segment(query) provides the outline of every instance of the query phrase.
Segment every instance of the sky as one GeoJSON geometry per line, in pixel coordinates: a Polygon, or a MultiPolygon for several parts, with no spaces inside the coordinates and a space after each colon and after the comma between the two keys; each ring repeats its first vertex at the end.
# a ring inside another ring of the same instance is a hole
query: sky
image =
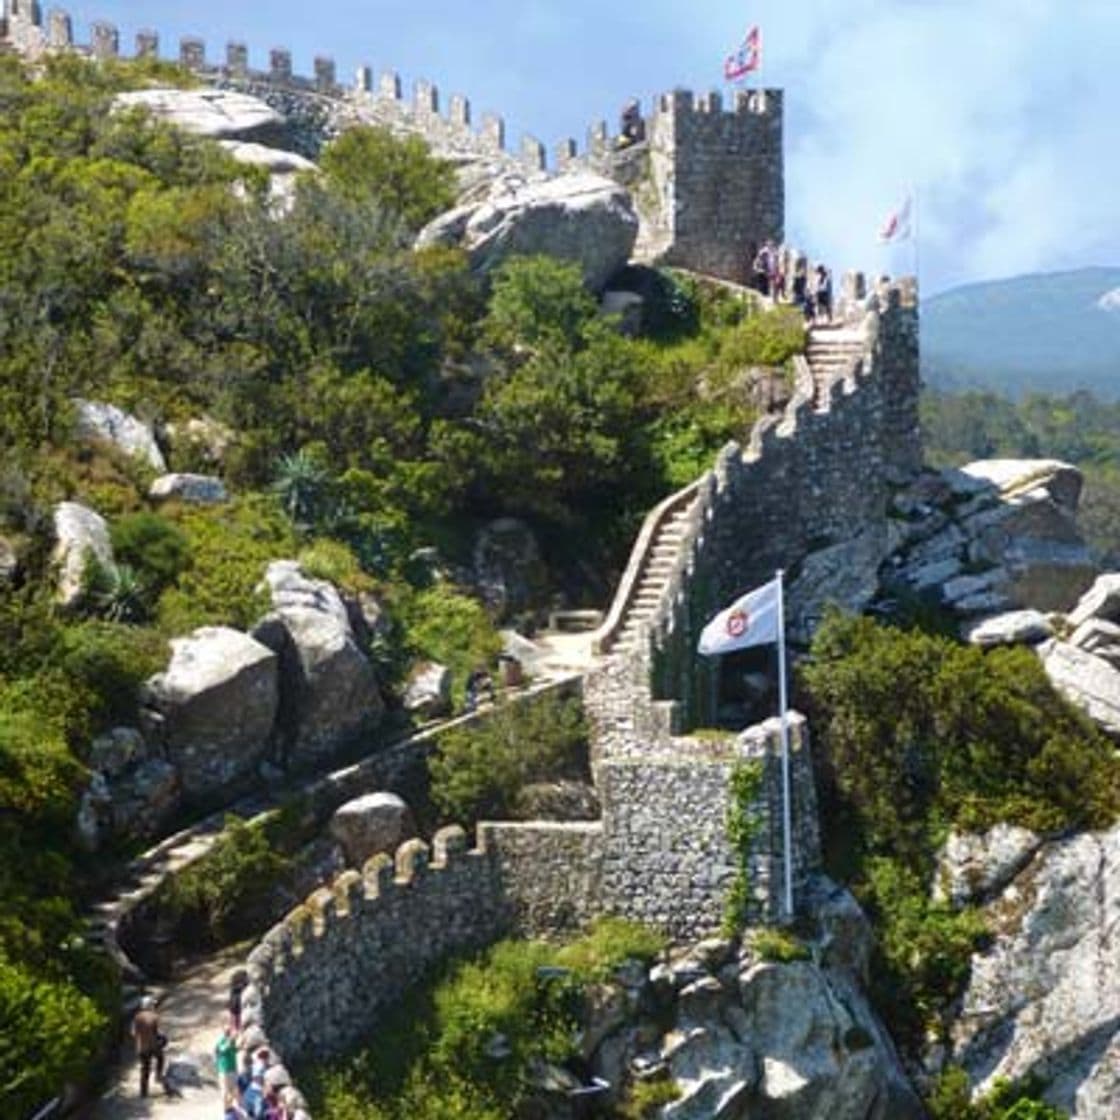
{"type": "Polygon", "coordinates": [[[77,37],[85,41],[94,18],[117,23],[129,51],[136,30],[148,26],[160,31],[164,55],[176,54],[179,35],[201,34],[213,59],[221,58],[229,38],[249,43],[251,65],[265,69],[269,47],[288,46],[298,73],[310,73],[315,54],[333,55],[346,81],[360,63],[400,72],[407,91],[416,77],[434,80],[443,96],[466,93],[477,121],[487,110],[503,114],[511,146],[527,131],[552,146],[569,135],[582,141],[591,122],[605,118],[615,127],[620,106],[632,95],[648,99],[671,88],[723,89],[722,62],[755,23],[763,31],[763,83],[786,90],[787,241],[830,263],[836,273],[855,267],[873,274],[919,271],[925,295],[964,283],[1036,271],[1120,264],[1120,223],[1116,219],[1120,158],[1116,119],[1120,103],[1120,0],[646,0],[639,4],[568,0],[111,0],[61,0],[74,17],[77,37]],[[886,217],[914,192],[918,237],[895,246],[879,246],[876,236],[886,217]]]}

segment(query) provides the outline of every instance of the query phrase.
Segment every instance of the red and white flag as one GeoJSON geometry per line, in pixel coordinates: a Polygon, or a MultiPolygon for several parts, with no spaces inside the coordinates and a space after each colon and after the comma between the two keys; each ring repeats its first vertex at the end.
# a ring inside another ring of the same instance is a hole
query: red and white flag
{"type": "Polygon", "coordinates": [[[912,232],[911,214],[912,200],[909,195],[899,208],[892,212],[885,221],[879,233],[879,241],[883,243],[897,242],[908,239],[912,232]]]}
{"type": "Polygon", "coordinates": [[[759,26],[755,25],[750,28],[742,45],[725,60],[724,75],[727,81],[735,81],[752,72],[759,70],[761,63],[761,34],[759,26]]]}
{"type": "Polygon", "coordinates": [[[779,610],[781,591],[780,576],[768,583],[745,594],[719,613],[704,628],[699,639],[698,652],[703,655],[717,655],[740,649],[777,642],[779,638],[779,610]]]}

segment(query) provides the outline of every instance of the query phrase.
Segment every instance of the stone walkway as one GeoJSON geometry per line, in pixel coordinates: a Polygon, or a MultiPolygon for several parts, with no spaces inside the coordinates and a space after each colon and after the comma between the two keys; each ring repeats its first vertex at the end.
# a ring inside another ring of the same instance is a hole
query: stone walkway
{"type": "MultiPolygon", "coordinates": [[[[250,945],[238,945],[198,963],[176,978],[159,1002],[161,1028],[169,1039],[167,1058],[167,1093],[153,1081],[149,1098],[140,1099],[138,1066],[130,1038],[122,1045],[103,1095],[82,1112],[83,1120],[220,1120],[221,1105],[212,1053],[224,1022],[230,975],[243,964],[250,945]]],[[[130,898],[153,889],[163,877],[203,856],[221,832],[225,813],[233,813],[247,819],[279,803],[274,795],[253,795],[167,839],[134,861],[117,894],[94,907],[91,917],[91,938],[98,939],[103,928],[116,919],[130,898]]],[[[552,632],[541,636],[526,664],[537,687],[585,672],[592,662],[591,633],[552,632]]],[[[419,733],[426,737],[439,730],[430,726],[419,733]]],[[[320,776],[305,783],[308,787],[324,779],[320,776]]],[[[160,998],[157,988],[148,991],[160,998]]]]}
{"type": "Polygon", "coordinates": [[[212,1054],[224,1022],[230,977],[242,965],[249,946],[243,944],[229,948],[187,970],[158,1004],[162,1031],[168,1036],[166,1093],[154,1082],[148,1099],[140,1099],[138,1065],[129,1039],[122,1046],[112,1079],[102,1096],[86,1112],[87,1120],[220,1120],[221,1104],[212,1054]]]}

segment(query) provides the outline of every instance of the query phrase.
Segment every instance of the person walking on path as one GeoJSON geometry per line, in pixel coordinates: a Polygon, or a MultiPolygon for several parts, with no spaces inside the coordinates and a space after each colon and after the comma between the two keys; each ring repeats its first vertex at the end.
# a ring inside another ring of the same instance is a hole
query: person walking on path
{"type": "Polygon", "coordinates": [[[232,1028],[227,1024],[215,1048],[215,1055],[216,1067],[223,1095],[227,1099],[237,1100],[237,1049],[232,1028]]]}
{"type": "Polygon", "coordinates": [[[163,1083],[164,1071],[164,1051],[167,1039],[159,1032],[159,1018],[155,1006],[155,1000],[150,996],[144,996],[141,1001],[140,1009],[133,1018],[131,1033],[134,1040],[140,1069],[140,1096],[145,1099],[148,1095],[151,1072],[154,1063],[157,1082],[163,1083]]]}

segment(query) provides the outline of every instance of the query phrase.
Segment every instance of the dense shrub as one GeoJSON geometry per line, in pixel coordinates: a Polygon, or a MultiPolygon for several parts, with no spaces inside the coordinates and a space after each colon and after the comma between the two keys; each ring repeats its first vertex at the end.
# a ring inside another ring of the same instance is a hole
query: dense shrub
{"type": "Polygon", "coordinates": [[[224,505],[220,511],[181,509],[176,521],[189,543],[193,560],[190,568],[182,573],[176,585],[163,593],[158,604],[158,619],[161,629],[168,634],[183,633],[204,625],[226,625],[248,629],[267,608],[267,596],[259,589],[269,561],[297,554],[298,546],[292,529],[272,502],[262,497],[249,497],[224,505]]]}
{"type": "Polygon", "coordinates": [[[398,604],[405,626],[405,642],[416,657],[437,661],[450,669],[453,677],[453,694],[458,702],[462,701],[467,677],[476,668],[492,666],[501,650],[501,640],[484,608],[478,601],[442,582],[408,597],[398,604]]]}
{"type": "Polygon", "coordinates": [[[63,631],[58,654],[58,667],[71,683],[83,692],[92,731],[100,730],[115,723],[135,722],[139,687],[142,682],[165,665],[168,651],[162,636],[150,630],[104,622],[88,622],[63,631]]]}
{"type": "Polygon", "coordinates": [[[171,878],[161,902],[175,918],[179,938],[187,945],[204,948],[224,945],[259,931],[261,916],[269,912],[269,902],[278,884],[291,869],[291,860],[274,846],[263,822],[247,823],[233,816],[227,818],[223,832],[208,853],[178,875],[171,878]]]}
{"type": "Polygon", "coordinates": [[[361,1054],[331,1069],[317,1071],[308,1081],[317,1114],[328,1120],[399,1120],[422,1116],[461,1120],[509,1120],[533,1094],[528,1072],[534,1059],[562,1063],[576,1054],[585,985],[609,975],[625,959],[639,959],[647,963],[663,948],[663,938],[629,923],[613,920],[596,925],[587,937],[560,948],[536,942],[502,942],[472,961],[453,965],[431,986],[415,991],[393,1011],[388,1022],[361,1054]]]}
{"type": "Polygon", "coordinates": [[[1042,1102],[1040,1098],[1040,1086],[1033,1082],[1015,1084],[1003,1079],[997,1079],[991,1091],[976,1101],[971,1100],[971,1086],[968,1076],[963,1069],[951,1065],[938,1079],[927,1102],[933,1120],[1068,1120],[1067,1114],[1042,1102]]]}
{"type": "Polygon", "coordinates": [[[144,511],[118,518],[111,526],[111,538],[115,561],[131,566],[154,602],[164,588],[175,583],[179,576],[190,564],[190,547],[187,537],[178,527],[166,518],[154,513],[144,511]]]}
{"type": "Polygon", "coordinates": [[[579,777],[585,765],[586,730],[579,700],[560,700],[551,693],[524,703],[499,705],[483,720],[468,727],[452,729],[440,736],[437,750],[429,759],[432,798],[447,819],[465,822],[485,817],[511,817],[519,791],[530,783],[567,777],[579,777]]]}
{"type": "Polygon", "coordinates": [[[321,168],[329,183],[350,198],[397,213],[410,230],[416,230],[453,205],[455,198],[455,176],[452,164],[433,157],[426,143],[419,137],[397,137],[386,128],[362,127],[347,130],[325,149],[321,159],[321,168]]]}
{"type": "Polygon", "coordinates": [[[878,995],[897,1038],[915,1048],[967,980],[970,954],[984,936],[982,921],[968,910],[956,913],[928,901],[934,854],[950,828],[982,830],[1002,820],[1038,830],[1108,827],[1120,813],[1120,762],[1111,743],[1054,692],[1033,652],[1004,648],[985,653],[940,636],[882,626],[870,620],[832,614],[819,629],[801,677],[815,734],[831,872],[849,880],[876,920],[883,960],[876,974],[878,995]]]}
{"type": "Polygon", "coordinates": [[[753,365],[782,366],[795,355],[806,351],[806,336],[803,315],[797,308],[779,307],[767,313],[758,313],[748,316],[725,337],[721,349],[722,364],[739,367],[753,365]]]}
{"type": "Polygon", "coordinates": [[[585,329],[596,313],[595,302],[583,286],[579,265],[542,256],[509,259],[495,272],[485,327],[488,338],[496,345],[511,349],[519,347],[534,349],[549,343],[573,350],[579,346],[585,329]]]}
{"type": "Polygon", "coordinates": [[[107,1025],[106,1015],[93,1002],[68,983],[39,978],[25,969],[9,964],[0,955],[0,1108],[5,1116],[25,1116],[57,1095],[62,1086],[85,1075],[90,1054],[103,1039],[107,1025]]]}
{"type": "Polygon", "coordinates": [[[375,583],[363,570],[352,549],[344,543],[326,538],[320,538],[302,549],[297,557],[300,567],[307,576],[328,581],[344,591],[355,593],[371,590],[375,583]]]}

